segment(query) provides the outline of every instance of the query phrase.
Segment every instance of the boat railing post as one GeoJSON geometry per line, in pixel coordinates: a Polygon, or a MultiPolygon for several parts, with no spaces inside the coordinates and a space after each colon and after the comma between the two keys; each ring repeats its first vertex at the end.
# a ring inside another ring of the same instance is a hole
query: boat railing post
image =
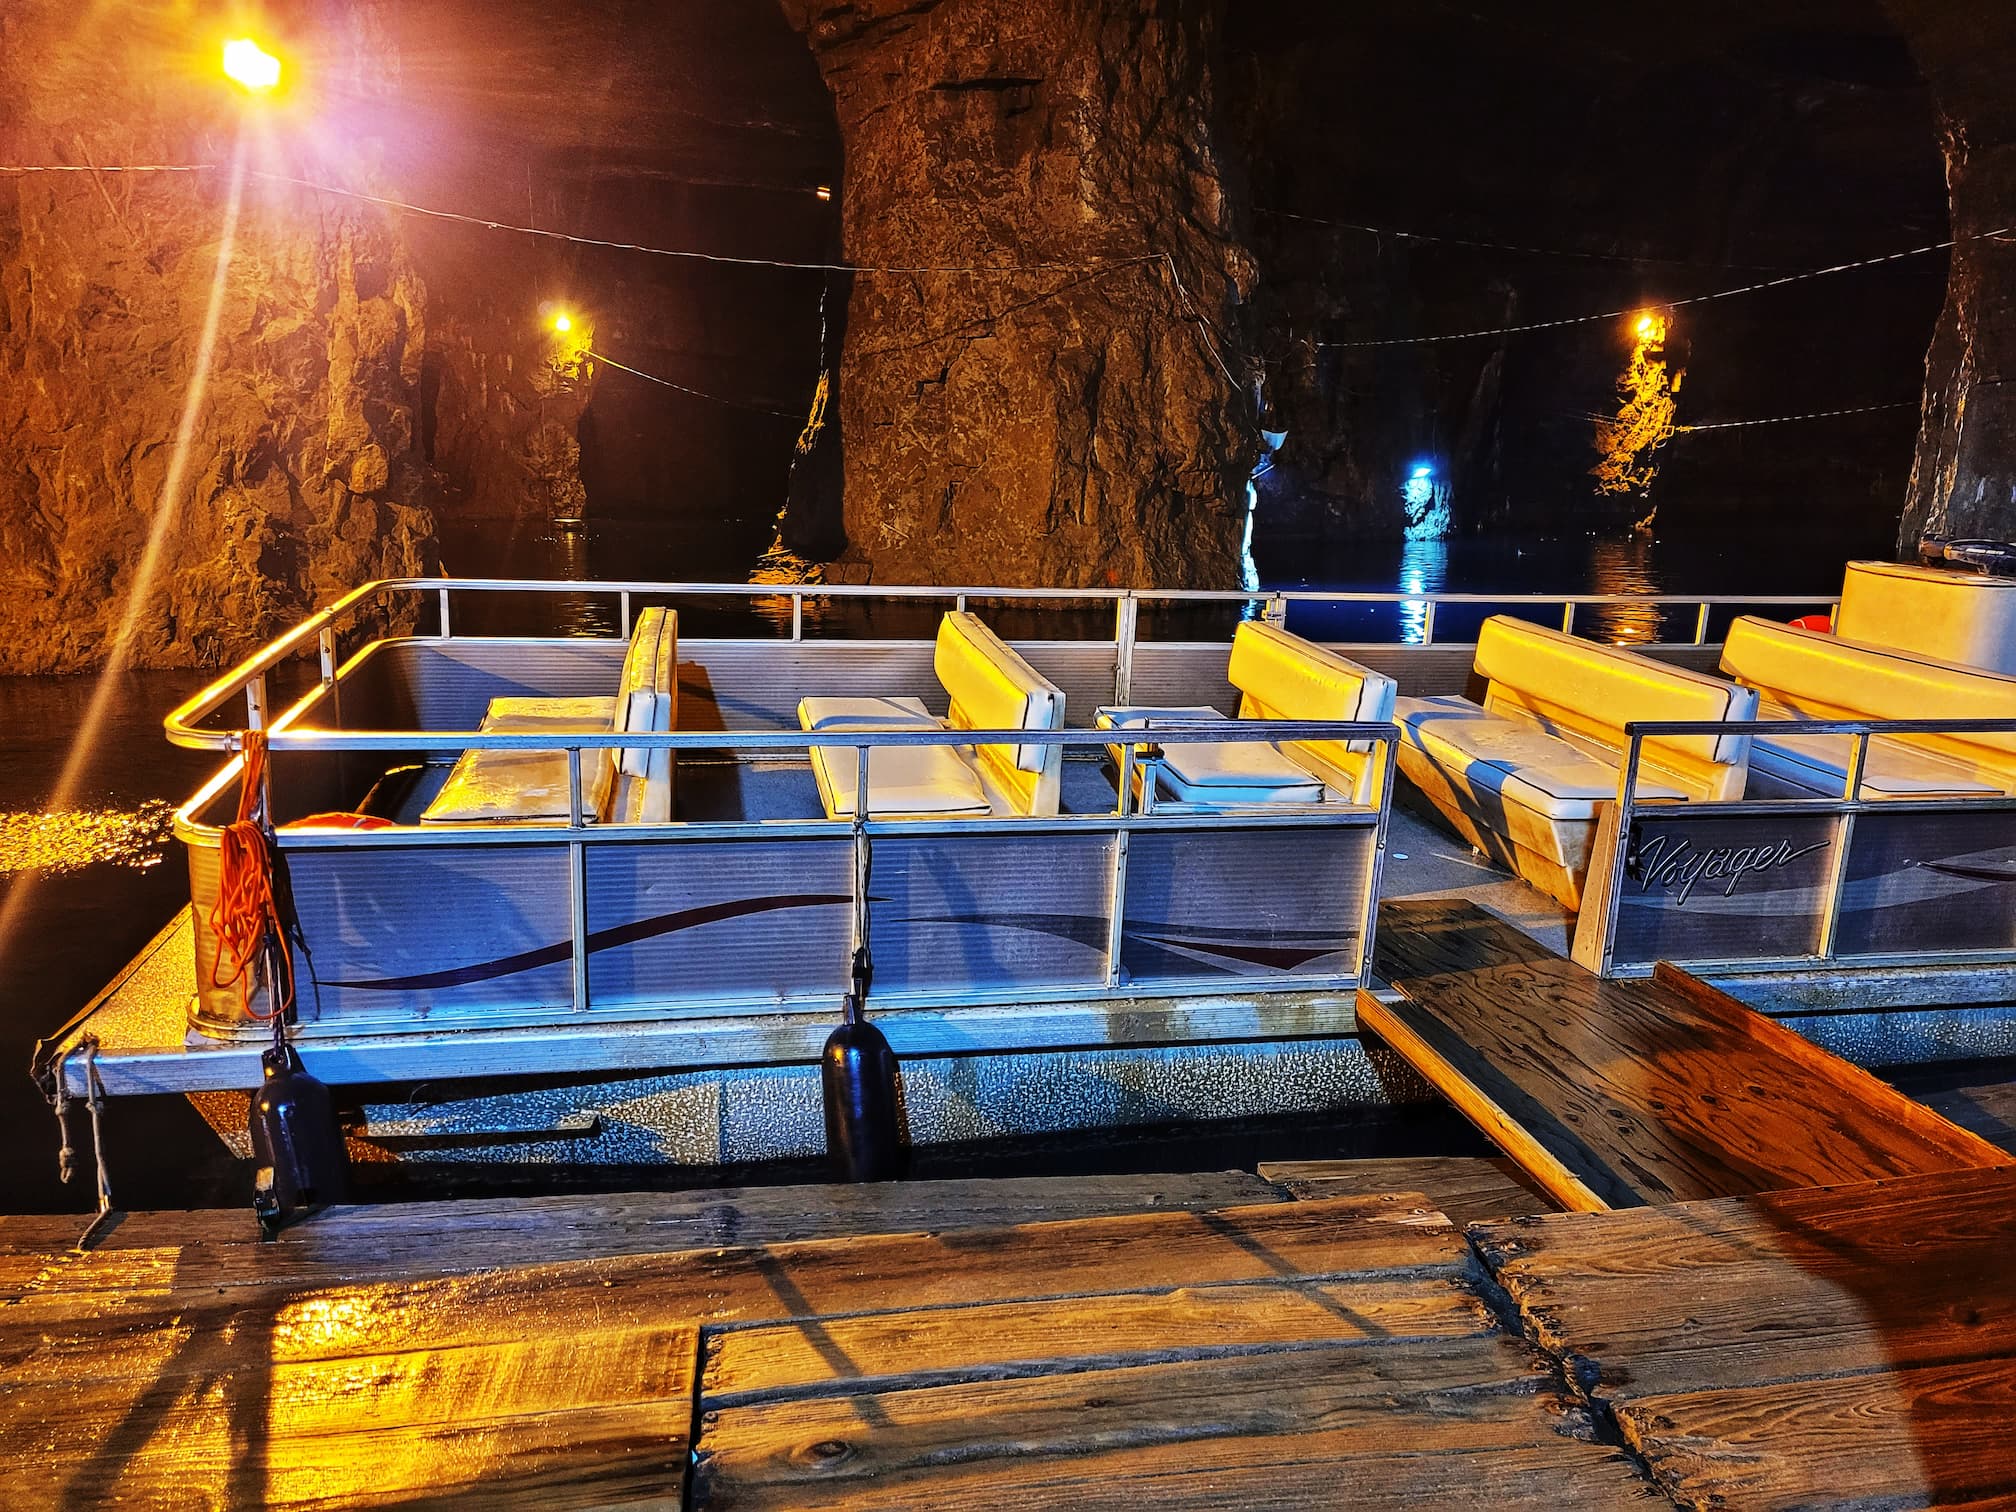
{"type": "Polygon", "coordinates": [[[1139,601],[1130,590],[1116,601],[1115,645],[1116,653],[1114,700],[1116,706],[1126,706],[1131,700],[1131,675],[1138,630],[1139,601]]]}
{"type": "Polygon", "coordinates": [[[265,675],[262,673],[248,680],[244,688],[247,728],[254,730],[265,729],[267,721],[267,688],[265,675]]]}
{"type": "Polygon", "coordinates": [[[1358,985],[1363,986],[1372,976],[1376,943],[1377,917],[1383,880],[1383,869],[1388,853],[1389,822],[1392,805],[1391,795],[1396,777],[1398,737],[1396,733],[1378,736],[1380,771],[1379,787],[1369,795],[1377,811],[1371,864],[1368,871],[1360,921],[1361,945],[1358,985]]]}
{"type": "Polygon", "coordinates": [[[333,626],[324,626],[319,632],[318,647],[320,682],[325,687],[332,687],[336,682],[336,649],[335,632],[333,626]]]}
{"type": "Polygon", "coordinates": [[[590,1007],[586,909],[585,846],[577,835],[584,825],[583,797],[582,748],[568,747],[569,825],[577,836],[569,840],[567,847],[572,1006],[575,1012],[585,1012],[590,1007]]]}
{"type": "Polygon", "coordinates": [[[1620,772],[1616,812],[1616,835],[1610,862],[1609,882],[1604,902],[1600,977],[1608,978],[1613,974],[1616,928],[1621,906],[1621,891],[1625,877],[1633,826],[1635,787],[1641,763],[1643,735],[1635,726],[1627,725],[1628,743],[1625,762],[1620,772]]]}
{"type": "Polygon", "coordinates": [[[1871,733],[1866,728],[1853,733],[1850,758],[1844,778],[1842,798],[1844,807],[1838,817],[1835,840],[1835,853],[1830,863],[1825,906],[1816,953],[1822,960],[1834,958],[1842,900],[1855,824],[1866,765],[1871,733]]]}
{"type": "Polygon", "coordinates": [[[439,622],[438,635],[440,639],[451,639],[450,589],[443,587],[438,590],[438,616],[439,622]]]}
{"type": "Polygon", "coordinates": [[[1699,604],[1696,620],[1693,645],[1705,645],[1708,631],[1711,605],[1706,600],[1699,604]]]}
{"type": "Polygon", "coordinates": [[[619,593],[619,628],[620,637],[627,641],[632,634],[632,609],[631,594],[627,589],[619,593]]]}
{"type": "Polygon", "coordinates": [[[1574,599],[1565,600],[1560,629],[1563,634],[1573,634],[1577,605],[1574,599]]]}
{"type": "Polygon", "coordinates": [[[803,640],[803,619],[804,597],[802,590],[794,588],[791,594],[791,640],[795,643],[803,640]]]}
{"type": "Polygon", "coordinates": [[[1429,645],[1434,643],[1437,601],[1430,598],[1424,600],[1424,614],[1422,624],[1422,645],[1429,645]]]}
{"type": "MultiPolygon", "coordinates": [[[[1119,748],[1116,817],[1113,839],[1106,941],[1105,985],[1110,990],[1120,985],[1129,841],[1129,831],[1125,821],[1129,814],[1135,769],[1135,744],[1124,739],[1119,748]]],[[[1152,769],[1144,774],[1146,780],[1153,781],[1152,769]]]]}

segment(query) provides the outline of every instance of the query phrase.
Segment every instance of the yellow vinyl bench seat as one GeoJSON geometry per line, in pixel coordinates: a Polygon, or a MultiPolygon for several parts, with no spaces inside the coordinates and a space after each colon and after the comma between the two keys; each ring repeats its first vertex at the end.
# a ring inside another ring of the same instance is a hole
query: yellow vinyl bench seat
{"type": "MultiPolygon", "coordinates": [[[[1775,719],[1848,720],[2016,719],[2016,677],[1747,616],[1733,622],[1724,644],[1721,669],[1760,694],[1760,717],[1775,719]]],[[[2016,793],[2016,735],[1931,733],[1875,736],[1870,742],[1861,795],[1866,798],[2016,793]]],[[[1854,743],[1850,736],[1759,736],[1753,744],[1753,765],[1761,790],[1796,795],[1842,796],[1854,743]]]]}
{"type": "MultiPolygon", "coordinates": [[[[949,701],[947,718],[937,721],[918,697],[804,698],[799,703],[799,725],[806,730],[867,730],[937,726],[960,730],[1053,730],[1063,728],[1065,696],[970,611],[945,614],[934,644],[933,669],[949,701]]],[[[869,752],[867,814],[905,818],[1056,815],[1060,800],[1062,747],[1057,745],[886,746],[869,752]]],[[[813,747],[811,761],[826,816],[853,817],[860,760],[854,747],[813,747]]]]}
{"type": "MultiPolygon", "coordinates": [[[[491,700],[478,727],[484,733],[594,734],[668,731],[676,727],[677,622],[673,612],[653,606],[638,614],[616,694],[567,697],[502,696],[491,700]]],[[[425,825],[565,822],[569,816],[569,765],[565,750],[463,750],[440,791],[421,814],[425,825]]],[[[582,802],[585,816],[598,822],[665,823],[673,816],[672,751],[624,747],[582,752],[582,802]]]]}
{"type": "MultiPolygon", "coordinates": [[[[1747,720],[1755,716],[1756,694],[1718,679],[1504,616],[1492,616],[1481,628],[1473,667],[1487,685],[1482,705],[1460,697],[1398,698],[1393,715],[1403,734],[1398,763],[1410,783],[1463,839],[1573,909],[1580,907],[1599,822],[1617,795],[1630,722],[1747,720]]],[[[1656,737],[1642,742],[1636,796],[1649,802],[1727,799],[1743,796],[1749,753],[1746,737],[1712,734],[1656,737]]]]}

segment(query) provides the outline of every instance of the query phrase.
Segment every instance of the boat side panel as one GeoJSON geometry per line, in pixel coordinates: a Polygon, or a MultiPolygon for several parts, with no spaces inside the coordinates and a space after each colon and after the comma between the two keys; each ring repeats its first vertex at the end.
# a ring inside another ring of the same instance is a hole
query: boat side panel
{"type": "Polygon", "coordinates": [[[2016,812],[1979,811],[1959,814],[1863,812],[1853,826],[1835,950],[1842,957],[1942,951],[2016,950],[2016,812]]]}
{"type": "Polygon", "coordinates": [[[1377,832],[1373,827],[1332,826],[1303,829],[1208,829],[1135,832],[1129,846],[1121,962],[1128,985],[1148,988],[1215,979],[1278,980],[1297,977],[1350,978],[1359,972],[1377,832]]]}
{"type": "Polygon", "coordinates": [[[823,839],[591,845],[585,856],[589,934],[590,1003],[600,1009],[715,1001],[836,999],[845,989],[851,944],[853,864],[851,841],[823,839]]]}
{"type": "Polygon", "coordinates": [[[876,994],[922,994],[953,1002],[964,996],[1077,988],[1102,992],[1105,986],[1112,844],[1110,835],[1029,834],[876,839],[872,852],[871,924],[876,994]]]}

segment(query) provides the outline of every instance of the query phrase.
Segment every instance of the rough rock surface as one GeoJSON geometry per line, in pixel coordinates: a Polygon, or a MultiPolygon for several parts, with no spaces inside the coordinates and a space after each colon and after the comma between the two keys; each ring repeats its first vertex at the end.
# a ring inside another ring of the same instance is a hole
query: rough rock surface
{"type": "Polygon", "coordinates": [[[1945,0],[1886,0],[1886,6],[1905,32],[1935,100],[1946,163],[1954,247],[1946,297],[1929,349],[1917,456],[1899,532],[1899,551],[1909,556],[1924,534],[2016,540],[2016,240],[1981,236],[2016,223],[2016,93],[2009,88],[2007,61],[2016,47],[2016,11],[2007,6],[1968,6],[1945,0]]]}
{"type": "MultiPolygon", "coordinates": [[[[221,309],[209,397],[196,420],[181,488],[163,498],[184,396],[194,372],[225,220],[227,172],[183,175],[36,174],[0,178],[0,672],[75,670],[99,661],[126,616],[131,659],[146,665],[215,665],[238,655],[313,604],[367,578],[428,570],[432,536],[415,410],[424,335],[424,291],[401,244],[379,219],[255,179],[248,183],[221,309]],[[150,593],[135,603],[132,588],[151,531],[164,542],[150,593]]],[[[0,155],[8,163],[229,162],[236,107],[212,75],[160,66],[169,45],[116,6],[80,14],[55,0],[24,0],[0,16],[0,155]]]]}
{"type": "Polygon", "coordinates": [[[833,94],[847,153],[841,193],[846,255],[856,264],[927,268],[1054,264],[1015,273],[909,272],[856,277],[840,369],[846,555],[835,574],[886,581],[1236,586],[1248,484],[1258,447],[1242,339],[1230,321],[1251,285],[1252,269],[1232,223],[1211,125],[1216,9],[1202,0],[782,0],[787,16],[805,32],[833,94]],[[1188,315],[1183,289],[1215,333],[1207,336],[1188,315]]]}

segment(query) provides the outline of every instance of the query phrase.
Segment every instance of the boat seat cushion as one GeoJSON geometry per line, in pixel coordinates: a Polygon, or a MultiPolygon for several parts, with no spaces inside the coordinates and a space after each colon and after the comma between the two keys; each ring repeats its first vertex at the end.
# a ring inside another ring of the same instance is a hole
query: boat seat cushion
{"type": "MultiPolygon", "coordinates": [[[[2016,719],[2016,678],[1746,616],[1733,622],[1724,644],[1722,670],[1768,696],[1774,705],[1813,719],[2016,719]]],[[[1929,754],[1950,762],[1971,780],[1983,782],[2001,792],[2016,791],[2016,733],[1934,733],[1887,736],[1887,747],[1929,754]]],[[[1776,747],[1807,746],[1810,739],[1774,741],[1776,747]]]]}
{"type": "MultiPolygon", "coordinates": [[[[1755,695],[1728,681],[1502,615],[1493,615],[1482,625],[1475,655],[1474,670],[1489,682],[1486,709],[1533,719],[1541,725],[1620,752],[1627,743],[1625,727],[1635,721],[1732,721],[1752,718],[1755,695]]],[[[1740,767],[1747,757],[1747,736],[1724,734],[1654,736],[1643,744],[1647,757],[1656,765],[1737,790],[1713,796],[1740,796],[1740,783],[1723,783],[1711,768],[1740,767]]]]}
{"type": "MultiPolygon", "coordinates": [[[[963,748],[952,746],[879,747],[869,753],[868,817],[966,817],[990,814],[993,809],[972,761],[963,748]]],[[[800,727],[808,731],[865,731],[943,727],[919,699],[907,697],[839,697],[802,699],[799,708],[800,727]]],[[[828,817],[853,817],[860,760],[855,747],[814,747],[810,758],[828,817]]]]}
{"type": "Polygon", "coordinates": [[[1858,561],[1847,563],[1834,631],[1845,640],[1904,652],[1937,661],[2010,675],[2016,673],[2016,579],[1911,563],[1858,561]]]}
{"type": "MultiPolygon", "coordinates": [[[[517,751],[472,749],[462,752],[443,787],[421,815],[422,824],[564,822],[569,818],[569,766],[565,751],[517,751]]],[[[492,699],[479,727],[482,731],[504,733],[600,734],[610,732],[617,701],[614,697],[508,697],[492,699]]],[[[606,800],[611,770],[603,752],[583,752],[583,809],[595,814],[606,800]]]]}
{"type": "MultiPolygon", "coordinates": [[[[677,640],[676,618],[662,607],[645,607],[636,618],[618,689],[614,727],[619,732],[668,732],[675,725],[677,640]]],[[[623,747],[617,753],[617,770],[624,776],[648,779],[653,753],[649,748],[623,747]]]]}
{"type": "MultiPolygon", "coordinates": [[[[1274,802],[1319,802],[1324,797],[1324,785],[1287,758],[1272,742],[1181,742],[1162,745],[1161,780],[1172,796],[1183,802],[1227,805],[1274,802]]],[[[1205,706],[1183,707],[1108,707],[1096,711],[1097,728],[1153,731],[1155,727],[1225,720],[1221,711],[1205,706]]]]}
{"type": "MultiPolygon", "coordinates": [[[[1616,799],[1620,768],[1567,741],[1519,720],[1497,716],[1462,697],[1397,698],[1394,715],[1404,741],[1472,790],[1491,793],[1551,821],[1592,821],[1599,803],[1616,799]]],[[[1685,792],[1640,775],[1636,793],[1643,799],[1682,800],[1685,792]]]]}
{"type": "MultiPolygon", "coordinates": [[[[1926,751],[1913,749],[1894,740],[1879,738],[1871,741],[1863,772],[1864,797],[1914,797],[1938,795],[1992,795],[2002,790],[1971,776],[1967,768],[1926,751]]],[[[1759,772],[1802,789],[1835,797],[1842,793],[1853,751],[1853,737],[1844,735],[1815,735],[1779,738],[1753,737],[1752,766],[1759,772]]],[[[1809,712],[1770,696],[1760,700],[1759,718],[1777,720],[1822,719],[1832,716],[1809,712]]]]}

